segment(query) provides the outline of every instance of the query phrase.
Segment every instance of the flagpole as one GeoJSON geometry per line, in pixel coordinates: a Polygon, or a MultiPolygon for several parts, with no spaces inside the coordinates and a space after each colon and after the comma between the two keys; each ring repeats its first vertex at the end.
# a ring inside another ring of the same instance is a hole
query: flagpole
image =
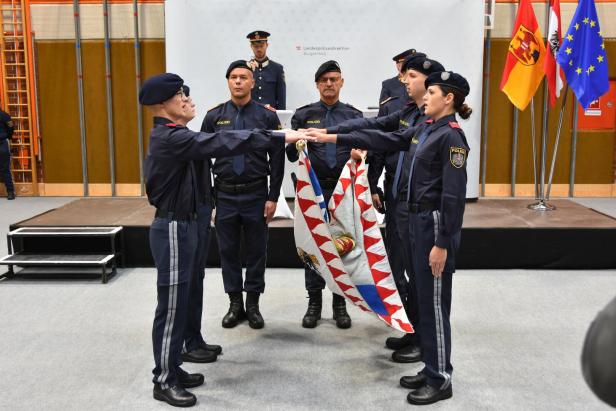
{"type": "MultiPolygon", "coordinates": [[[[545,184],[546,162],[547,141],[549,112],[548,107],[549,94],[548,89],[548,79],[544,78],[543,109],[542,127],[541,146],[541,157],[540,164],[541,168],[539,197],[539,201],[537,203],[529,205],[528,208],[538,211],[550,211],[555,209],[554,207],[546,203],[545,194],[545,184]]],[[[550,11],[550,4],[549,0],[546,4],[546,22],[545,26],[547,34],[549,29],[550,11]]],[[[549,44],[549,36],[546,39],[546,44],[549,44]]]]}
{"type": "Polygon", "coordinates": [[[577,101],[574,101],[573,108],[574,106],[573,118],[573,122],[572,141],[570,169],[569,197],[574,197],[575,172],[576,164],[577,146],[578,112],[578,106],[577,101]]]}
{"type": "Polygon", "coordinates": [[[512,151],[511,182],[511,197],[515,197],[516,180],[517,168],[517,155],[518,141],[519,115],[519,111],[517,107],[513,106],[513,134],[512,151]]]}
{"type": "MultiPolygon", "coordinates": [[[[532,147],[533,165],[534,181],[535,193],[535,197],[537,200],[539,195],[538,190],[537,174],[536,145],[535,117],[534,102],[534,96],[533,96],[530,103],[531,113],[530,111],[531,117],[531,133],[532,147]]],[[[531,205],[528,206],[531,207],[531,205]]]]}
{"type": "Polygon", "coordinates": [[[565,88],[564,95],[560,112],[558,125],[556,137],[553,151],[550,171],[547,188],[546,201],[548,201],[550,197],[551,189],[555,167],[556,160],[562,128],[564,112],[566,107],[567,100],[569,88],[568,83],[565,88]]]}

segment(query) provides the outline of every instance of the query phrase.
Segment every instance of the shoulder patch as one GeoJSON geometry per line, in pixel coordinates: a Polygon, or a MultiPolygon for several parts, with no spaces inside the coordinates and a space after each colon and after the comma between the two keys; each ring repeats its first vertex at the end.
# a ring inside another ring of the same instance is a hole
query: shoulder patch
{"type": "Polygon", "coordinates": [[[459,147],[450,147],[450,161],[452,165],[456,168],[461,168],[464,166],[467,156],[467,151],[465,148],[459,147]]]}
{"type": "Polygon", "coordinates": [[[383,105],[392,100],[398,98],[395,96],[391,96],[386,99],[380,102],[380,105],[383,105]]]}
{"type": "Polygon", "coordinates": [[[448,123],[451,128],[456,129],[461,129],[460,125],[458,125],[460,124],[454,121],[451,121],[448,123]]]}
{"type": "Polygon", "coordinates": [[[224,104],[226,103],[221,103],[207,110],[207,112],[209,112],[215,109],[220,107],[224,104]]]}
{"type": "Polygon", "coordinates": [[[177,124],[173,123],[166,123],[165,126],[170,128],[174,128],[178,126],[177,124]]]}
{"type": "Polygon", "coordinates": [[[432,119],[427,119],[425,122],[425,124],[431,124],[435,121],[432,119]]]}
{"type": "Polygon", "coordinates": [[[7,122],[7,126],[9,127],[13,127],[14,125],[13,121],[9,119],[7,122]]]}

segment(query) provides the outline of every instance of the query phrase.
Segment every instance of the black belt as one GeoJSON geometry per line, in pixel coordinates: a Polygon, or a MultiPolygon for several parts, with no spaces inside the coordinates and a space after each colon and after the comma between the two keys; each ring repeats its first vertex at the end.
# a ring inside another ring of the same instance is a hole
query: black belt
{"type": "Polygon", "coordinates": [[[215,185],[216,189],[222,192],[230,194],[235,194],[252,192],[257,191],[257,189],[265,188],[267,183],[267,179],[260,179],[252,182],[234,184],[230,183],[226,183],[220,180],[216,180],[215,185]]]}
{"type": "Polygon", "coordinates": [[[197,220],[197,213],[193,212],[177,213],[173,211],[169,211],[158,209],[156,209],[155,216],[157,218],[163,218],[171,220],[180,221],[186,221],[197,220]]]}
{"type": "Polygon", "coordinates": [[[430,212],[437,209],[438,208],[435,204],[431,203],[410,203],[410,202],[406,204],[408,204],[408,208],[409,212],[414,213],[426,212],[430,212]]]}

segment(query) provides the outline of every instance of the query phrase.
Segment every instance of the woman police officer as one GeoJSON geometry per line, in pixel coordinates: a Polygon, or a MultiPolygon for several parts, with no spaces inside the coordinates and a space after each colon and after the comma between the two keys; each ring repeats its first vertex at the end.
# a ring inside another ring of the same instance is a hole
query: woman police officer
{"type": "Polygon", "coordinates": [[[360,130],[345,134],[323,134],[316,131],[307,131],[307,135],[315,138],[320,142],[332,142],[353,147],[374,150],[407,150],[410,145],[414,156],[410,166],[408,183],[409,231],[412,261],[416,278],[419,303],[422,358],[426,367],[416,375],[402,377],[400,381],[401,386],[414,390],[408,394],[407,399],[412,404],[429,404],[452,397],[451,373],[453,369],[450,361],[451,347],[450,310],[451,304],[452,275],[455,270],[455,254],[459,246],[466,191],[466,164],[469,148],[464,133],[456,121],[456,112],[464,119],[468,118],[472,111],[463,101],[469,92],[469,85],[465,78],[454,72],[445,71],[430,74],[426,79],[425,112],[430,119],[418,127],[391,133],[372,134],[364,133],[360,130]]]}

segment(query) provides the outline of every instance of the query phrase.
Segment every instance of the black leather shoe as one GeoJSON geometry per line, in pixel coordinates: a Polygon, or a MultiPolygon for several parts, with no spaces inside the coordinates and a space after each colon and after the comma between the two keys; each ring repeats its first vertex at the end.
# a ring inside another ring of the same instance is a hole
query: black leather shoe
{"type": "Polygon", "coordinates": [[[398,350],[393,352],[391,358],[393,362],[400,363],[413,363],[421,361],[421,350],[418,346],[414,345],[410,345],[398,350]]]}
{"type": "Polygon", "coordinates": [[[316,291],[308,291],[309,298],[308,307],[306,312],[302,320],[302,327],[307,328],[315,328],[318,322],[321,318],[322,306],[322,293],[321,289],[316,291]]]}
{"type": "Polygon", "coordinates": [[[407,401],[412,404],[417,405],[425,405],[434,403],[443,400],[448,399],[452,397],[452,388],[451,383],[446,389],[440,390],[427,384],[414,391],[411,391],[407,396],[407,401]]]}
{"type": "Polygon", "coordinates": [[[336,326],[341,329],[347,329],[351,327],[351,319],[346,310],[346,305],[344,297],[338,295],[333,293],[332,311],[333,309],[333,318],[336,322],[336,326]]]}
{"type": "Polygon", "coordinates": [[[196,397],[191,393],[187,391],[179,385],[174,386],[166,389],[162,389],[159,384],[154,384],[153,394],[153,398],[157,400],[166,402],[170,405],[177,407],[190,407],[196,404],[196,397]]]}
{"type": "Polygon", "coordinates": [[[264,327],[264,320],[259,310],[259,301],[260,293],[256,292],[248,292],[246,300],[246,315],[248,319],[250,327],[254,329],[260,329],[264,327]]]}
{"type": "Polygon", "coordinates": [[[405,388],[410,389],[417,389],[421,387],[426,384],[427,380],[426,376],[422,372],[412,376],[404,376],[400,378],[400,385],[405,388]]]}
{"type": "Polygon", "coordinates": [[[203,343],[202,348],[208,351],[214,352],[216,355],[220,355],[222,352],[222,347],[219,345],[208,344],[204,344],[203,343]]]}
{"type": "Polygon", "coordinates": [[[181,354],[181,358],[183,362],[202,363],[211,363],[217,361],[217,355],[214,351],[209,351],[199,347],[189,352],[183,353],[181,354]]]}
{"type": "Polygon", "coordinates": [[[187,388],[192,388],[197,387],[201,385],[205,382],[204,375],[199,373],[191,374],[187,373],[185,374],[180,374],[178,378],[181,386],[186,389],[187,388]]]}
{"type": "Polygon", "coordinates": [[[401,337],[391,337],[387,338],[385,344],[387,348],[394,350],[398,350],[407,346],[413,343],[413,334],[406,334],[401,337]]]}
{"type": "Polygon", "coordinates": [[[16,196],[15,197],[15,193],[14,191],[11,191],[7,192],[7,200],[14,200],[16,196]]]}
{"type": "Polygon", "coordinates": [[[230,304],[229,310],[222,320],[222,327],[227,328],[232,328],[236,326],[243,320],[247,317],[244,308],[242,292],[238,293],[234,292],[229,294],[230,304]]]}

